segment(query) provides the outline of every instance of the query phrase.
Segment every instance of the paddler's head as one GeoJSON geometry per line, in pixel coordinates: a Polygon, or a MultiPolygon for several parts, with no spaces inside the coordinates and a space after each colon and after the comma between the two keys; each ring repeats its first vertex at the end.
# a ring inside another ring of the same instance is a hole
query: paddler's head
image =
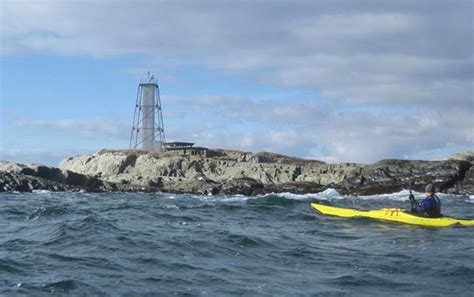
{"type": "Polygon", "coordinates": [[[426,185],[425,190],[425,194],[426,196],[430,196],[434,194],[435,190],[434,184],[430,183],[426,185]]]}

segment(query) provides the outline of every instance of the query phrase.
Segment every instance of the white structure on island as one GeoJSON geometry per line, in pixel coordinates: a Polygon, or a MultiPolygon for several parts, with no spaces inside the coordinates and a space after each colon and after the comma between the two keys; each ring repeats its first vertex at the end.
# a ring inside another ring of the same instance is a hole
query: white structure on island
{"type": "Polygon", "coordinates": [[[147,151],[161,151],[165,150],[165,137],[162,112],[161,102],[158,84],[153,75],[150,76],[150,72],[148,72],[148,77],[145,82],[140,82],[138,88],[134,115],[129,148],[134,149],[140,148],[147,151]]]}

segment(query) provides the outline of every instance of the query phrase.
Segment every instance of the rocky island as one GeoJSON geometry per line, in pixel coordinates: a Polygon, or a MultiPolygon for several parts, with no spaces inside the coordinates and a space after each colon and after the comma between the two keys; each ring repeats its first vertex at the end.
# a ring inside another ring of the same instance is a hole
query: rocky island
{"type": "Polygon", "coordinates": [[[255,153],[216,149],[204,149],[202,150],[182,150],[157,153],[137,150],[102,150],[94,154],[67,158],[61,162],[57,168],[34,164],[19,164],[0,161],[0,191],[26,191],[39,190],[62,191],[92,191],[96,192],[119,191],[132,191],[190,193],[220,195],[231,195],[235,194],[252,195],[281,192],[302,193],[315,193],[334,187],[340,194],[360,195],[370,195],[396,192],[409,187],[420,192],[428,182],[433,182],[440,192],[470,195],[474,194],[474,152],[470,152],[454,155],[445,160],[439,161],[407,160],[383,160],[370,165],[351,163],[329,164],[320,161],[295,158],[267,152],[255,153]]]}

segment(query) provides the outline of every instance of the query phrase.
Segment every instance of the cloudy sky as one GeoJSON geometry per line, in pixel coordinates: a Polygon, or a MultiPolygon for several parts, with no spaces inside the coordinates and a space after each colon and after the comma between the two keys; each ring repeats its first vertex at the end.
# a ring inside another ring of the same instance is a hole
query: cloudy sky
{"type": "Polygon", "coordinates": [[[474,150],[474,0],[424,1],[356,1],[113,1],[0,1],[1,73],[1,94],[0,159],[22,162],[31,161],[53,165],[66,156],[92,152],[104,148],[128,148],[137,86],[148,70],[156,74],[160,86],[167,141],[189,141],[205,147],[238,149],[248,151],[269,151],[332,162],[372,162],[386,158],[437,159],[459,151],[474,150]]]}

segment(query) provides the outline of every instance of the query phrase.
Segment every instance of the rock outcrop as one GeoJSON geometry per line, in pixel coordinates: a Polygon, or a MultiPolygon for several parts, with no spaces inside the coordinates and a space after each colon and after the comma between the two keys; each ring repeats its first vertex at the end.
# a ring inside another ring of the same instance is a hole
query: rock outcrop
{"type": "Polygon", "coordinates": [[[12,191],[27,192],[35,190],[66,191],[92,191],[96,192],[113,191],[154,191],[159,190],[154,188],[144,188],[136,185],[118,184],[104,181],[95,177],[53,167],[30,163],[31,164],[18,164],[0,161],[0,191],[12,191]]]}
{"type": "Polygon", "coordinates": [[[68,158],[60,163],[59,168],[68,170],[95,177],[108,182],[138,185],[144,187],[154,186],[170,192],[185,192],[233,194],[256,194],[272,191],[279,192],[278,186],[283,186],[288,190],[296,189],[300,191],[304,188],[319,189],[339,183],[359,169],[361,165],[353,164],[346,164],[328,165],[320,161],[299,159],[271,153],[261,153],[253,154],[244,152],[219,150],[212,153],[212,157],[208,157],[189,155],[177,155],[170,152],[164,153],[147,153],[140,151],[113,151],[103,150],[93,155],[68,158]]]}
{"type": "Polygon", "coordinates": [[[474,153],[470,152],[456,155],[449,159],[441,161],[397,160],[385,160],[369,165],[351,163],[329,164],[320,161],[300,159],[271,153],[256,153],[222,150],[208,150],[203,154],[197,155],[174,152],[152,153],[136,150],[115,151],[111,150],[103,150],[94,154],[68,158],[62,161],[57,168],[31,164],[25,165],[0,162],[0,190],[21,190],[44,189],[59,191],[67,190],[102,191],[158,191],[184,193],[214,194],[237,194],[252,195],[275,192],[310,193],[319,192],[329,188],[334,188],[342,194],[364,195],[391,193],[410,187],[420,192],[428,182],[433,182],[441,192],[472,195],[474,191],[474,153]]]}
{"type": "Polygon", "coordinates": [[[426,184],[433,183],[438,191],[465,194],[474,191],[473,183],[465,188],[465,191],[455,187],[464,180],[465,174],[471,167],[471,162],[457,160],[435,161],[429,161],[387,160],[383,160],[371,165],[364,166],[359,174],[348,178],[336,186],[339,192],[343,194],[363,195],[367,195],[396,192],[409,187],[417,191],[423,192],[426,184]]]}

